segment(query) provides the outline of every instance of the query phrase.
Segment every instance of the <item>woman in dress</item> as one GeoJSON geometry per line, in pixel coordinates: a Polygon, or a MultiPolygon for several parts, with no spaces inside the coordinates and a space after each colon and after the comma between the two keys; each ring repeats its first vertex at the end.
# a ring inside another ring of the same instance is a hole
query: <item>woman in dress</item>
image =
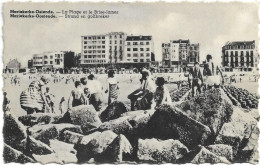
{"type": "Polygon", "coordinates": [[[114,76],[114,70],[109,70],[108,72],[107,87],[106,91],[104,92],[106,93],[108,92],[109,93],[108,96],[108,104],[110,104],[112,102],[116,101],[118,97],[118,93],[119,89],[118,82],[114,76]]]}
{"type": "Polygon", "coordinates": [[[40,112],[45,112],[49,110],[50,108],[47,103],[46,100],[46,99],[42,90],[44,85],[46,85],[49,81],[46,77],[42,76],[40,80],[31,82],[27,90],[23,91],[20,96],[20,104],[22,108],[26,111],[27,111],[27,114],[31,114],[35,112],[37,113],[40,112]]]}

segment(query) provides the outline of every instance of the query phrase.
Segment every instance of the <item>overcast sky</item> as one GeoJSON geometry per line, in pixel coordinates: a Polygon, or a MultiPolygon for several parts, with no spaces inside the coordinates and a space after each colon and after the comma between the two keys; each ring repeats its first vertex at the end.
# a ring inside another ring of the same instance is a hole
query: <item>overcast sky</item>
{"type": "Polygon", "coordinates": [[[9,3],[4,5],[4,57],[3,59],[5,63],[12,59],[16,58],[21,62],[23,67],[27,66],[27,61],[35,54],[48,51],[71,50],[77,52],[81,52],[81,35],[97,34],[122,31],[128,34],[141,35],[153,35],[156,59],[161,61],[161,43],[179,39],[188,39],[193,43],[200,43],[200,52],[201,60],[204,60],[207,54],[213,54],[213,60],[220,65],[221,59],[221,47],[228,41],[258,40],[258,7],[256,3],[149,3],[135,3],[121,3],[117,4],[113,3],[100,4],[94,3],[89,4],[85,3],[59,3],[45,4],[41,3],[35,4],[18,4],[9,3]],[[21,19],[9,18],[9,10],[19,10],[50,10],[56,11],[67,10],[115,10],[119,11],[119,15],[114,15],[107,19],[67,19],[63,18],[51,19],[21,19]]]}

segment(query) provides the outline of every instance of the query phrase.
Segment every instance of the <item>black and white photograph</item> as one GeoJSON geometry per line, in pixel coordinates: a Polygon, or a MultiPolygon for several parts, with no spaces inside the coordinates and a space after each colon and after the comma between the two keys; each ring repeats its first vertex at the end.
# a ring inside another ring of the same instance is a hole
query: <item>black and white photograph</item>
{"type": "Polygon", "coordinates": [[[259,138],[259,94],[258,90],[259,68],[259,29],[259,1],[243,2],[176,2],[67,2],[11,2],[2,3],[2,17],[3,21],[2,32],[3,47],[2,56],[2,77],[3,85],[2,92],[3,124],[2,133],[3,163],[78,164],[162,164],[166,163],[179,164],[202,164],[206,163],[215,164],[220,163],[225,164],[244,163],[259,164],[258,142],[259,138]]]}

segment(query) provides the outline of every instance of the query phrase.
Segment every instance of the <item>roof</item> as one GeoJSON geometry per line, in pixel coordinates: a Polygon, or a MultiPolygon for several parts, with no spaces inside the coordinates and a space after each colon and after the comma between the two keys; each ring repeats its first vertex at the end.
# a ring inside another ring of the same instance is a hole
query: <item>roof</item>
{"type": "Polygon", "coordinates": [[[225,46],[229,46],[242,45],[246,45],[246,46],[250,45],[254,45],[255,44],[255,40],[251,41],[241,41],[227,42],[225,46]]]}
{"type": "Polygon", "coordinates": [[[152,40],[152,36],[143,36],[139,35],[141,36],[127,36],[126,41],[137,41],[148,40],[146,41],[152,40]]]}
{"type": "Polygon", "coordinates": [[[184,40],[180,39],[178,40],[173,40],[170,42],[175,43],[189,43],[189,40],[184,40]]]}

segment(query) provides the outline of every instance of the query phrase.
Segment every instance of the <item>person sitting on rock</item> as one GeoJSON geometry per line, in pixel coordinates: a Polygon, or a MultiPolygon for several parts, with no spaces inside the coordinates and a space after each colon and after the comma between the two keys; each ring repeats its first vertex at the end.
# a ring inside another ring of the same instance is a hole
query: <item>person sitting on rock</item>
{"type": "Polygon", "coordinates": [[[128,99],[130,99],[131,103],[131,109],[132,111],[136,109],[139,110],[144,110],[151,109],[153,106],[153,95],[156,89],[156,86],[153,80],[152,80],[150,72],[146,69],[143,69],[142,72],[142,78],[140,79],[141,83],[141,87],[136,90],[129,95],[128,94],[128,99]]]}
{"type": "Polygon", "coordinates": [[[157,87],[155,92],[154,95],[154,99],[157,107],[158,106],[162,104],[171,104],[172,102],[168,88],[164,85],[165,83],[165,79],[162,77],[158,77],[156,81],[156,83],[157,87]]]}
{"type": "Polygon", "coordinates": [[[81,82],[79,81],[75,81],[75,89],[71,91],[71,93],[68,100],[68,109],[71,110],[72,108],[80,105],[84,105],[85,103],[85,99],[83,91],[81,87],[81,82]]]}

